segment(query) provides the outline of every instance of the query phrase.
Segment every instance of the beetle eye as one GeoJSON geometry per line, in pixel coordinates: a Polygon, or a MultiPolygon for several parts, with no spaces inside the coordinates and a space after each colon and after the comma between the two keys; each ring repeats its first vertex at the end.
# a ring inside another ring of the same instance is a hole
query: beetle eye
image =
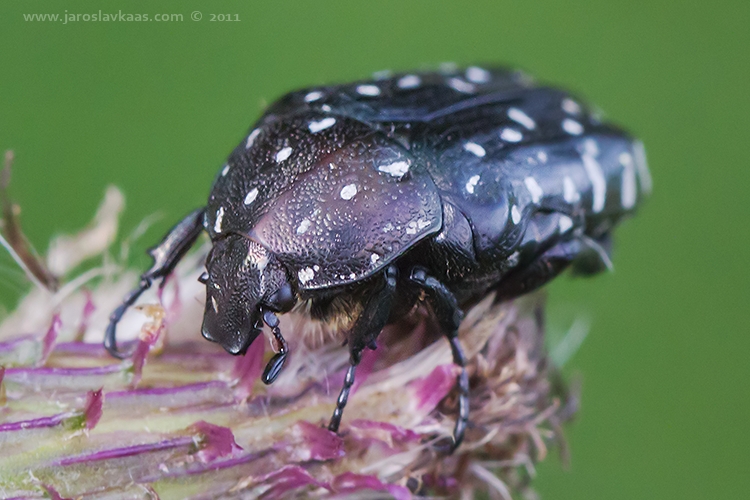
{"type": "Polygon", "coordinates": [[[203,272],[198,279],[199,282],[203,284],[205,284],[208,282],[209,276],[207,272],[203,272]]]}

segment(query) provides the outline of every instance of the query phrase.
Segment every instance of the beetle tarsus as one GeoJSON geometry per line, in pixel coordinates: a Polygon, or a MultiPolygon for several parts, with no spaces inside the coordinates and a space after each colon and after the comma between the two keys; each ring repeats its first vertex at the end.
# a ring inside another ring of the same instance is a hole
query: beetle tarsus
{"type": "Polygon", "coordinates": [[[455,297],[446,286],[436,279],[430,276],[422,268],[413,268],[410,274],[410,280],[425,291],[427,300],[450,345],[454,364],[460,367],[461,371],[457,378],[459,412],[455,425],[453,435],[453,442],[449,447],[449,452],[453,452],[462,442],[468,422],[469,414],[469,383],[466,368],[466,359],[458,338],[458,330],[464,314],[459,307],[455,297]]]}

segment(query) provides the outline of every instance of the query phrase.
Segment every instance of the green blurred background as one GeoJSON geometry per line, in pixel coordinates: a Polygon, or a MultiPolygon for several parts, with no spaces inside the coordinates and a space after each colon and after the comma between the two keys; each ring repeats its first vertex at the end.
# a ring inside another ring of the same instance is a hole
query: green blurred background
{"type": "MultiPolygon", "coordinates": [[[[586,96],[645,142],[654,181],[654,195],[640,213],[616,232],[615,273],[592,280],[559,279],[550,289],[550,332],[558,335],[576,318],[591,319],[590,335],[564,369],[568,376],[583,375],[583,399],[579,417],[567,430],[573,460],[566,471],[554,456],[539,467],[535,486],[547,499],[748,498],[750,486],[749,382],[750,330],[747,325],[750,163],[748,159],[750,10],[749,2],[588,1],[424,2],[387,1],[295,2],[145,1],[76,2],[71,0],[8,2],[0,3],[0,148],[17,152],[11,192],[23,208],[22,220],[33,243],[43,251],[52,235],[77,229],[89,222],[107,184],[119,185],[128,199],[122,227],[128,232],[149,213],[164,215],[140,242],[133,264],[145,267],[147,259],[139,253],[188,210],[203,203],[214,174],[264,106],[286,91],[302,86],[361,78],[381,69],[407,70],[441,63],[506,62],[586,96]],[[106,12],[183,14],[183,22],[26,22],[23,13],[93,13],[101,8],[106,12]],[[209,15],[224,13],[240,21],[211,23],[209,15]],[[202,12],[202,21],[190,20],[192,11],[202,12]]],[[[17,275],[5,255],[0,262],[0,301],[8,308],[19,296],[17,275]]]]}

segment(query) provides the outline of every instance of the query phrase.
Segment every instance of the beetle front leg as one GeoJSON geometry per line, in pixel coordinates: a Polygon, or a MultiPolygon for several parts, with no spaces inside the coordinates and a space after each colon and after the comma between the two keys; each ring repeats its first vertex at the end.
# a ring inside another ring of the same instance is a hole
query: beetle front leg
{"type": "Polygon", "coordinates": [[[105,332],[104,347],[111,355],[120,359],[126,358],[129,354],[119,350],[116,341],[116,327],[125,312],[140,296],[143,292],[150,288],[154,280],[168,276],[187,251],[191,248],[203,229],[204,207],[192,212],[170,230],[160,244],[148,251],[154,261],[152,267],[142,275],[138,286],[128,294],[121,305],[113,311],[110,317],[110,322],[105,332]]]}
{"type": "Polygon", "coordinates": [[[397,275],[397,268],[392,265],[387,268],[385,275],[385,282],[383,288],[373,296],[368,301],[349,334],[350,360],[350,365],[344,380],[343,386],[337,400],[337,404],[328,427],[332,432],[337,432],[340,424],[344,409],[347,403],[351,388],[354,384],[356,368],[361,359],[361,355],[366,347],[374,348],[374,341],[387,323],[390,316],[396,289],[397,275]]]}
{"type": "Polygon", "coordinates": [[[411,270],[410,280],[425,291],[427,300],[431,307],[440,326],[448,340],[451,348],[454,363],[462,369],[457,379],[459,392],[459,415],[454,427],[453,442],[450,452],[454,451],[462,442],[468,421],[469,411],[469,388],[468,375],[466,369],[466,360],[458,338],[458,330],[464,315],[458,305],[456,298],[448,288],[438,280],[430,276],[421,268],[415,268],[411,270]]]}

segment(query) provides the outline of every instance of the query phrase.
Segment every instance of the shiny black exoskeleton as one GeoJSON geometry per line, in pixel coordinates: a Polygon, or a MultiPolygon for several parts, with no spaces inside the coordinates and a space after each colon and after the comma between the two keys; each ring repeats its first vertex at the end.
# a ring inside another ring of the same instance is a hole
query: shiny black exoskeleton
{"type": "MultiPolygon", "coordinates": [[[[451,344],[454,362],[463,368],[466,362],[456,333],[466,308],[489,293],[507,300],[539,287],[571,264],[579,271],[593,274],[608,264],[609,237],[615,224],[633,211],[650,186],[642,145],[614,126],[600,122],[584,105],[562,91],[534,84],[520,72],[472,67],[435,72],[401,74],[371,81],[302,90],[288,94],[271,106],[229,157],[215,181],[207,205],[186,216],[151,253],[155,263],[112,316],[104,346],[118,357],[114,328],[124,312],[155,279],[166,277],[204,229],[213,243],[201,281],[207,285],[203,335],[234,354],[243,354],[266,322],[282,347],[267,366],[262,379],[270,384],[282,369],[288,350],[275,317],[303,301],[315,317],[345,324],[352,361],[329,428],[337,431],[363,349],[374,348],[380,330],[406,313],[424,297],[451,344]]],[[[459,377],[459,415],[454,432],[454,447],[461,442],[468,419],[468,379],[464,368],[459,377]]]]}

